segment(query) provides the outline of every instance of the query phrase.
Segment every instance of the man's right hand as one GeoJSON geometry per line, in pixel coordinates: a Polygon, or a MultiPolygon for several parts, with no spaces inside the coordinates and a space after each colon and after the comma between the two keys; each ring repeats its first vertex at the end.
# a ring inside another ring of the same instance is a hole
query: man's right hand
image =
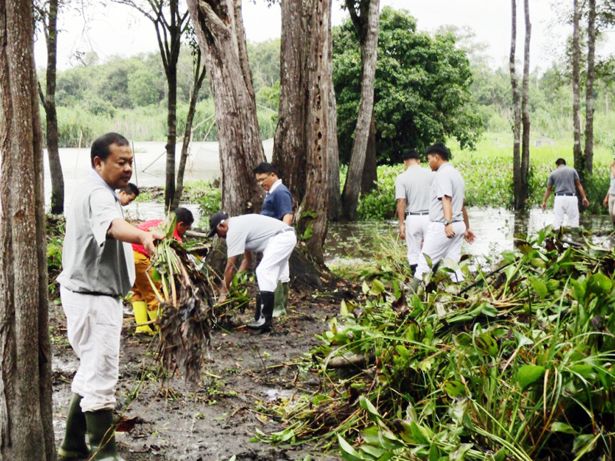
{"type": "Polygon", "coordinates": [[[406,232],[405,223],[400,223],[399,226],[399,236],[401,240],[405,240],[405,234],[406,232]]]}
{"type": "Polygon", "coordinates": [[[604,206],[607,207],[608,207],[608,196],[606,196],[603,201],[604,206]]]}
{"type": "Polygon", "coordinates": [[[546,210],[547,203],[545,202],[547,201],[543,201],[542,205],[541,206],[541,207],[543,211],[546,210]]]}
{"type": "Polygon", "coordinates": [[[146,250],[151,258],[156,252],[155,241],[161,240],[164,238],[164,234],[162,232],[155,230],[151,231],[144,231],[141,238],[142,240],[141,244],[146,250]]]}

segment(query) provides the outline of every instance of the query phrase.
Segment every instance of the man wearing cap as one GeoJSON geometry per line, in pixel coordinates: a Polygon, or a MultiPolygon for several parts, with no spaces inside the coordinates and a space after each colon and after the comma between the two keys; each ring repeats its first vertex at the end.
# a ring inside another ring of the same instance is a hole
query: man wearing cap
{"type": "MultiPolygon", "coordinates": [[[[277,168],[272,163],[262,162],[253,170],[257,182],[266,192],[260,214],[280,220],[289,225],[292,225],[293,216],[292,207],[292,196],[289,190],[278,176],[277,168]]],[[[274,317],[278,317],[286,313],[286,308],[289,290],[289,267],[287,263],[280,277],[280,279],[275,291],[274,317]]],[[[257,305],[261,303],[257,299],[257,305]]]]}
{"type": "MultiPolygon", "coordinates": [[[[423,275],[430,272],[435,265],[444,260],[456,263],[460,262],[462,242],[464,238],[471,243],[476,238],[470,229],[468,216],[464,204],[464,181],[460,174],[449,162],[451,155],[449,150],[443,143],[436,143],[428,148],[426,152],[431,170],[435,172],[431,188],[429,215],[430,223],[425,239],[415,275],[417,279],[422,280],[423,275]],[[428,261],[428,257],[432,265],[428,261]]],[[[463,280],[463,276],[460,270],[456,268],[454,280],[459,281],[463,280]]]]}
{"type": "Polygon", "coordinates": [[[429,170],[420,166],[419,154],[414,150],[405,150],[402,155],[405,171],[396,178],[395,189],[397,205],[397,214],[399,222],[399,235],[402,240],[406,240],[407,248],[407,256],[412,272],[416,270],[422,245],[429,226],[429,220],[430,190],[434,174],[429,170]]]}
{"type": "Polygon", "coordinates": [[[225,268],[223,281],[220,290],[219,302],[223,302],[226,298],[235,272],[235,265],[238,257],[243,253],[244,257],[238,271],[243,271],[250,267],[252,252],[262,252],[263,256],[256,269],[256,276],[260,294],[260,302],[257,306],[257,321],[247,324],[249,328],[262,332],[271,331],[274,305],[274,292],[286,264],[297,242],[294,230],[291,226],[279,220],[263,215],[251,214],[229,217],[227,213],[219,212],[210,217],[210,229],[209,236],[216,235],[221,238],[225,238],[227,246],[227,263],[225,268]]]}
{"type": "Polygon", "coordinates": [[[550,175],[547,182],[547,188],[543,200],[542,209],[545,210],[548,199],[553,189],[555,189],[554,210],[554,218],[553,225],[554,229],[559,229],[562,225],[566,215],[568,219],[568,227],[579,227],[579,212],[576,191],[578,189],[582,199],[583,206],[588,207],[589,203],[577,172],[574,168],[566,166],[566,161],[562,158],[558,158],[555,163],[557,168],[550,175]]]}

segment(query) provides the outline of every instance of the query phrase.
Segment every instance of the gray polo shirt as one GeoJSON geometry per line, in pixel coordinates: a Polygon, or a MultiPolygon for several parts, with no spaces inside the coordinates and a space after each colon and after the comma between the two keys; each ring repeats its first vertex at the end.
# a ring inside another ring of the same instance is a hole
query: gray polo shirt
{"type": "Polygon", "coordinates": [[[550,175],[547,182],[547,185],[554,188],[556,195],[565,194],[572,194],[576,195],[576,182],[580,180],[578,173],[575,169],[564,165],[559,165],[550,175]]]}
{"type": "Polygon", "coordinates": [[[462,211],[464,200],[464,181],[461,175],[450,163],[446,162],[439,167],[434,176],[431,191],[431,201],[429,217],[432,222],[438,222],[445,223],[442,201],[443,196],[448,196],[452,198],[452,222],[463,221],[463,215],[462,211]]]}
{"type": "Polygon", "coordinates": [[[294,229],[281,221],[271,217],[257,214],[248,214],[229,218],[228,223],[228,229],[226,237],[227,251],[228,258],[242,254],[247,250],[257,252],[263,252],[270,238],[278,234],[283,231],[291,231],[294,229]]]}
{"type": "Polygon", "coordinates": [[[87,178],[78,188],[66,212],[66,230],[63,248],[62,261],[63,270],[57,280],[65,288],[74,292],[124,296],[131,290],[135,277],[135,270],[131,245],[108,237],[107,232],[113,220],[118,218],[123,219],[122,209],[114,190],[92,169],[87,178]]]}
{"type": "Polygon", "coordinates": [[[430,170],[423,168],[418,165],[412,165],[405,172],[397,176],[395,184],[395,189],[396,199],[405,199],[407,204],[406,209],[406,213],[412,213],[425,212],[429,211],[430,205],[430,194],[434,173],[430,170]]]}

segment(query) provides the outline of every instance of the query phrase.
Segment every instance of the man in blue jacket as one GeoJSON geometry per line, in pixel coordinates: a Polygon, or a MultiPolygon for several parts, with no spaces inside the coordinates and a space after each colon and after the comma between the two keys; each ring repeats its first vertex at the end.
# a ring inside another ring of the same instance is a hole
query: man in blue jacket
{"type": "MultiPolygon", "coordinates": [[[[292,197],[290,192],[279,177],[277,169],[273,164],[264,162],[256,167],[253,171],[257,181],[266,192],[260,214],[280,220],[289,226],[292,225],[293,216],[292,207],[292,197]]],[[[289,284],[289,268],[287,262],[281,276],[275,292],[275,304],[273,316],[278,317],[286,313],[286,307],[288,296],[289,284]]],[[[257,317],[260,312],[256,312],[257,317]]]]}

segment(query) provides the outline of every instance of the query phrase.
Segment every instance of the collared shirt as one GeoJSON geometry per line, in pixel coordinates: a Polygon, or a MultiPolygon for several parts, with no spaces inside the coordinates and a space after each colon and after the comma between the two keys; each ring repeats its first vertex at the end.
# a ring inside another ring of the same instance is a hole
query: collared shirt
{"type": "Polygon", "coordinates": [[[567,194],[576,195],[576,182],[580,180],[578,173],[575,169],[564,165],[559,165],[550,175],[547,182],[547,186],[554,187],[556,195],[567,194]]]}
{"type": "Polygon", "coordinates": [[[66,210],[66,230],[63,248],[62,261],[63,270],[57,280],[64,287],[73,292],[100,294],[115,296],[124,296],[130,291],[135,277],[134,261],[130,244],[121,242],[108,236],[107,232],[114,219],[123,219],[123,212],[117,196],[113,189],[99,176],[95,170],[91,170],[87,178],[79,187],[79,193],[74,196],[72,202],[66,210]]]}
{"type": "Polygon", "coordinates": [[[287,187],[283,184],[281,178],[274,182],[264,199],[260,215],[268,216],[280,220],[282,220],[285,215],[292,214],[292,197],[287,187]]]}
{"type": "Polygon", "coordinates": [[[414,165],[407,168],[405,172],[397,176],[395,184],[395,189],[396,199],[406,199],[406,213],[416,213],[429,211],[430,206],[430,199],[431,187],[434,177],[434,173],[429,170],[418,165],[414,165]]]}
{"type": "Polygon", "coordinates": [[[228,223],[228,229],[226,237],[227,251],[228,258],[242,254],[247,250],[257,252],[263,252],[270,238],[283,231],[292,231],[291,227],[279,220],[267,216],[256,214],[248,214],[229,218],[228,223]]]}
{"type": "Polygon", "coordinates": [[[445,223],[444,213],[442,203],[442,197],[449,196],[452,200],[452,221],[463,221],[464,188],[465,189],[464,181],[461,175],[450,163],[446,162],[439,167],[434,176],[431,190],[430,221],[445,223]]]}

